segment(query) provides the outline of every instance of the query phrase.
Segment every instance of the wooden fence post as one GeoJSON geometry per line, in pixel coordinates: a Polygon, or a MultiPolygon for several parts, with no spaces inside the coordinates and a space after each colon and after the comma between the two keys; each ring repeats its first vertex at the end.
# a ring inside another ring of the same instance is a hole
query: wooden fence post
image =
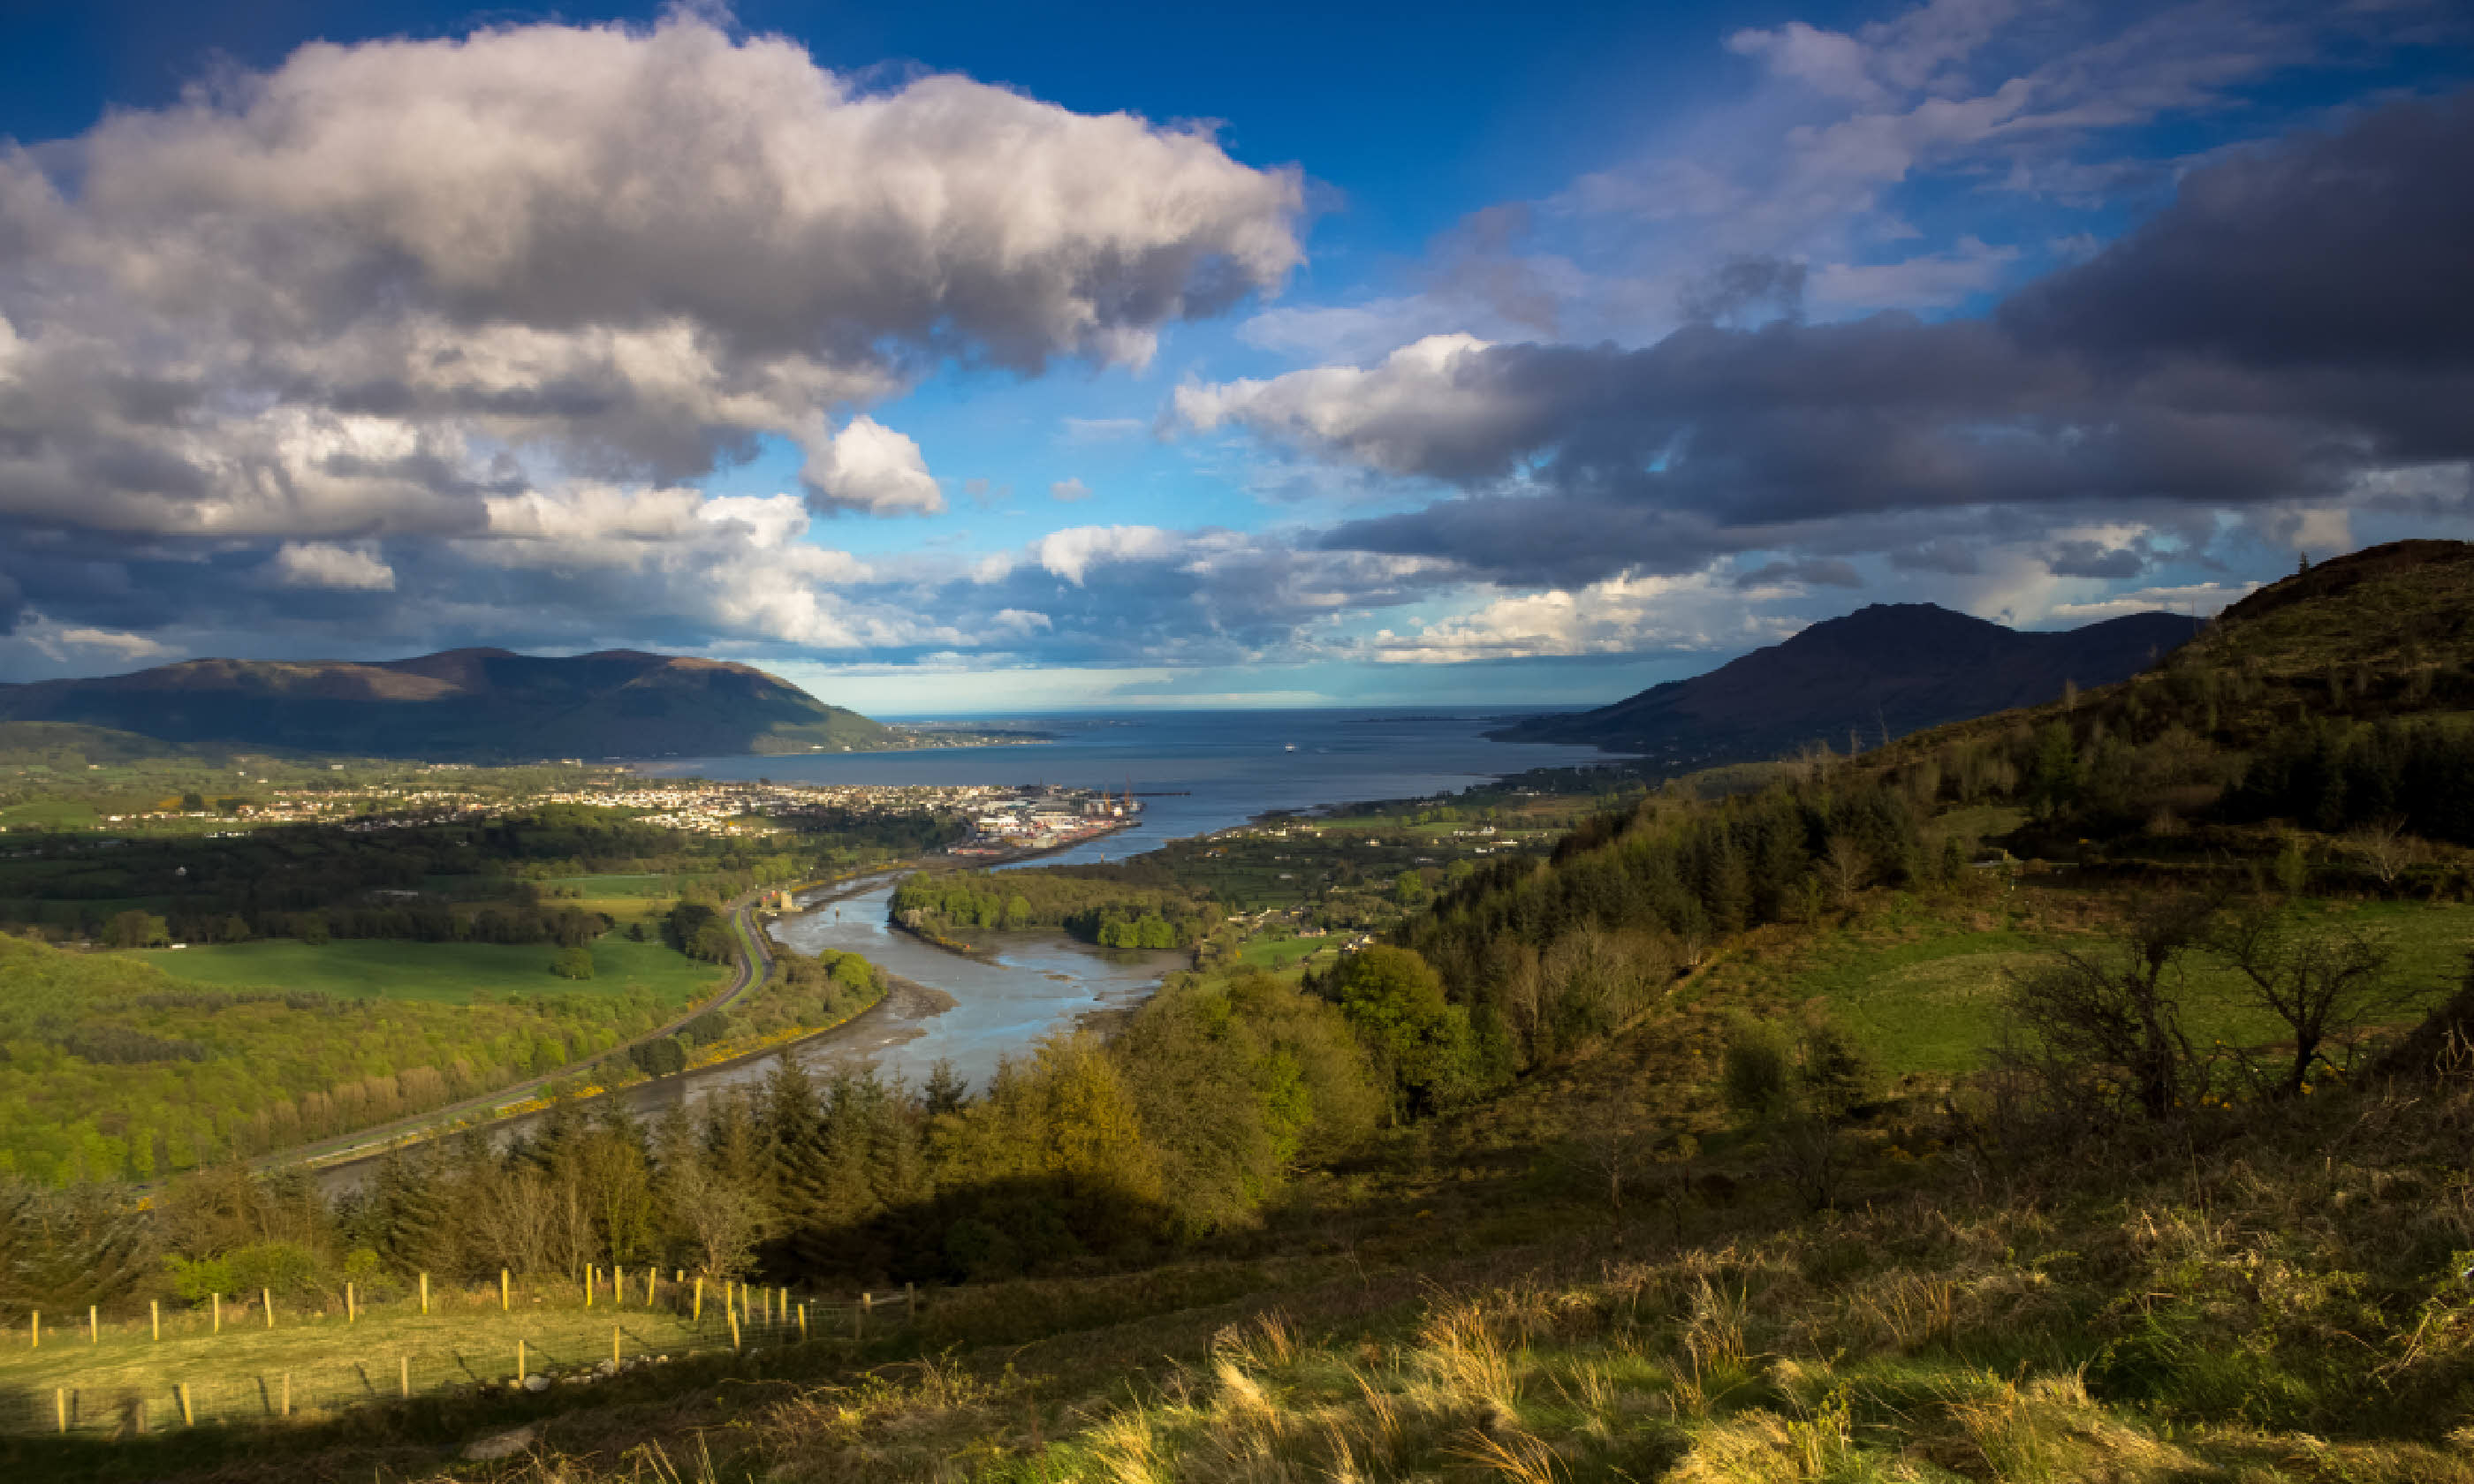
{"type": "Polygon", "coordinates": [[[194,1422],[189,1384],[184,1381],[178,1383],[177,1390],[183,1426],[194,1426],[194,1422]]]}
{"type": "Polygon", "coordinates": [[[594,1264],[587,1263],[584,1270],[584,1306],[589,1309],[593,1307],[594,1303],[594,1264]]]}
{"type": "Polygon", "coordinates": [[[348,1281],[346,1294],[347,1300],[348,1323],[356,1323],[357,1317],[356,1289],[354,1283],[348,1281]]]}
{"type": "Polygon", "coordinates": [[[39,1349],[40,1314],[38,1310],[32,1312],[30,1327],[30,1349],[39,1349]]]}
{"type": "Polygon", "coordinates": [[[210,1294],[212,1323],[212,1333],[220,1334],[220,1293],[210,1294]]]}
{"type": "Polygon", "coordinates": [[[425,1317],[429,1311],[429,1286],[428,1276],[424,1270],[419,1276],[420,1310],[425,1317]]]}
{"type": "Polygon", "coordinates": [[[288,1371],[282,1374],[280,1397],[280,1415],[285,1418],[289,1418],[291,1411],[291,1376],[288,1371]]]}
{"type": "Polygon", "coordinates": [[[159,1300],[150,1300],[150,1317],[152,1328],[152,1339],[159,1344],[160,1332],[159,1300]]]}
{"type": "Polygon", "coordinates": [[[410,1397],[409,1365],[408,1355],[400,1356],[400,1396],[406,1399],[410,1397]]]}
{"type": "Polygon", "coordinates": [[[615,1370],[621,1361],[621,1329],[619,1326],[614,1324],[613,1330],[612,1362],[615,1370]]]}
{"type": "Polygon", "coordinates": [[[700,1275],[694,1282],[691,1322],[700,1323],[703,1280],[700,1275]]]}
{"type": "Polygon", "coordinates": [[[738,1351],[741,1348],[740,1328],[738,1314],[735,1308],[730,1308],[726,1306],[729,1318],[729,1325],[734,1352],[738,1351]]]}
{"type": "Polygon", "coordinates": [[[55,1395],[56,1427],[58,1431],[64,1434],[68,1429],[68,1417],[66,1394],[65,1388],[56,1388],[55,1395]]]}
{"type": "Polygon", "coordinates": [[[525,1342],[520,1338],[517,1344],[517,1381],[520,1386],[526,1376],[526,1354],[525,1342]]]}
{"type": "Polygon", "coordinates": [[[809,1327],[808,1304],[803,1301],[797,1307],[797,1318],[802,1343],[809,1339],[809,1327]]]}
{"type": "Polygon", "coordinates": [[[502,1312],[508,1312],[510,1304],[509,1287],[509,1275],[508,1270],[502,1267],[500,1275],[500,1284],[502,1312]]]}
{"type": "Polygon", "coordinates": [[[261,1287],[261,1297],[266,1328],[271,1330],[275,1328],[275,1312],[272,1304],[270,1287],[261,1287]]]}
{"type": "Polygon", "coordinates": [[[99,1344],[99,1321],[98,1306],[89,1304],[89,1331],[90,1345],[99,1344]]]}

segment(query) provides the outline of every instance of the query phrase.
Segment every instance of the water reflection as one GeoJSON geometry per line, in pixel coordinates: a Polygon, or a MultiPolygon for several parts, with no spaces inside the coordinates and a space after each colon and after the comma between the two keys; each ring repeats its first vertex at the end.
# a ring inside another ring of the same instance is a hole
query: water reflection
{"type": "MultiPolygon", "coordinates": [[[[976,1089],[983,1088],[1001,1056],[1022,1054],[1039,1038],[1094,1011],[1138,1003],[1188,959],[1181,952],[1104,950],[1050,932],[989,933],[982,944],[995,961],[983,962],[931,946],[886,924],[887,902],[899,874],[860,882],[771,925],[774,939],[803,953],[828,948],[860,953],[919,988],[901,990],[846,1027],[759,1057],[636,1085],[584,1105],[598,1110],[615,1099],[641,1118],[654,1118],[675,1106],[693,1108],[718,1089],[759,1083],[788,1055],[819,1076],[871,1066],[888,1080],[899,1074],[916,1088],[942,1057],[976,1089]]],[[[327,1165],[320,1182],[332,1191],[357,1186],[374,1161],[327,1165]]],[[[521,1135],[541,1120],[533,1113],[493,1125],[492,1137],[502,1141],[521,1135]]]]}

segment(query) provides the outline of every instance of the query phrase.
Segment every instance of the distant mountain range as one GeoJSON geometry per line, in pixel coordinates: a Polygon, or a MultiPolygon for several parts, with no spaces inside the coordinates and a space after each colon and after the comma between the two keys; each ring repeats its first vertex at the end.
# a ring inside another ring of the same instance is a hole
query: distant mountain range
{"type": "Polygon", "coordinates": [[[1584,744],[1701,766],[1767,759],[1820,741],[1845,751],[1853,733],[1868,748],[1914,730],[2057,698],[2069,682],[2087,688],[2126,679],[2195,635],[2203,621],[2162,612],[2134,614],[2066,632],[2021,632],[1929,604],[1875,605],[1818,624],[1695,678],[1661,684],[1597,710],[1534,717],[1491,734],[1506,740],[1584,744]]]}
{"type": "Polygon", "coordinates": [[[238,746],[361,755],[484,762],[537,759],[857,751],[902,745],[905,734],[744,664],[618,650],[567,658],[533,657],[478,647],[378,662],[197,659],[117,677],[0,685],[0,722],[59,722],[109,729],[183,746],[238,746]]]}

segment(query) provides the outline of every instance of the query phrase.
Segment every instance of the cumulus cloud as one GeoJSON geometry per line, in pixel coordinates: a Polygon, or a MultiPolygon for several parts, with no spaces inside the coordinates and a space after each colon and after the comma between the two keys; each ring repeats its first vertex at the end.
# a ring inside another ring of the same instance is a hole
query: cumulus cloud
{"type": "Polygon", "coordinates": [[[1706,572],[1681,576],[1628,574],[1575,589],[1554,588],[1495,598],[1467,613],[1403,634],[1381,629],[1368,647],[1372,658],[1391,663],[1444,664],[1488,660],[1737,649],[1774,641],[1799,627],[1795,620],[1751,614],[1706,572]]]}
{"type": "Polygon", "coordinates": [[[825,505],[882,515],[904,513],[934,514],[945,508],[942,494],[915,441],[862,415],[855,418],[810,460],[804,473],[810,488],[821,496],[825,505]]]}
{"type": "Polygon", "coordinates": [[[1078,476],[1051,483],[1049,491],[1052,499],[1061,502],[1077,502],[1090,498],[1093,492],[1078,476]]]}
{"type": "Polygon", "coordinates": [[[320,542],[287,542],[279,547],[269,563],[277,582],[285,586],[352,590],[390,591],[396,586],[395,573],[376,554],[365,549],[320,542]]]}
{"type": "MultiPolygon", "coordinates": [[[[259,600],[219,574],[266,568],[279,589],[378,592],[378,569],[449,606],[482,576],[448,570],[491,551],[500,568],[577,543],[607,558],[647,528],[675,532],[709,519],[680,487],[779,439],[803,456],[802,495],[818,510],[903,515],[941,510],[944,499],[916,443],[867,412],[944,363],[1035,374],[1055,361],[1144,366],[1164,327],[1276,288],[1299,257],[1300,178],[1238,163],[1202,128],[1078,112],[960,77],[926,74],[885,86],[820,69],[800,47],[675,11],[654,27],[512,25],[448,39],[305,45],[267,74],[225,76],[161,109],[115,111],[80,137],[33,148],[0,143],[0,548],[56,540],[78,550],[97,591],[111,550],[194,562],[183,593],[221,579],[233,605],[259,600]]],[[[775,604],[746,615],[779,633],[847,634],[775,604]]]]}

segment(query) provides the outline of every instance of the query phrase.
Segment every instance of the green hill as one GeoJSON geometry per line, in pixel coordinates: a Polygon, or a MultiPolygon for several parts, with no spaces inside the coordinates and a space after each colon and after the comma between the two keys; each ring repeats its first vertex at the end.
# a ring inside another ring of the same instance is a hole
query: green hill
{"type": "Polygon", "coordinates": [[[0,722],[66,724],[134,734],[176,746],[245,746],[367,756],[484,761],[872,750],[891,744],[899,733],[858,713],[818,701],[791,684],[747,665],[618,650],[564,658],[523,656],[496,649],[470,649],[381,662],[197,659],[117,677],[0,686],[0,722]]]}

